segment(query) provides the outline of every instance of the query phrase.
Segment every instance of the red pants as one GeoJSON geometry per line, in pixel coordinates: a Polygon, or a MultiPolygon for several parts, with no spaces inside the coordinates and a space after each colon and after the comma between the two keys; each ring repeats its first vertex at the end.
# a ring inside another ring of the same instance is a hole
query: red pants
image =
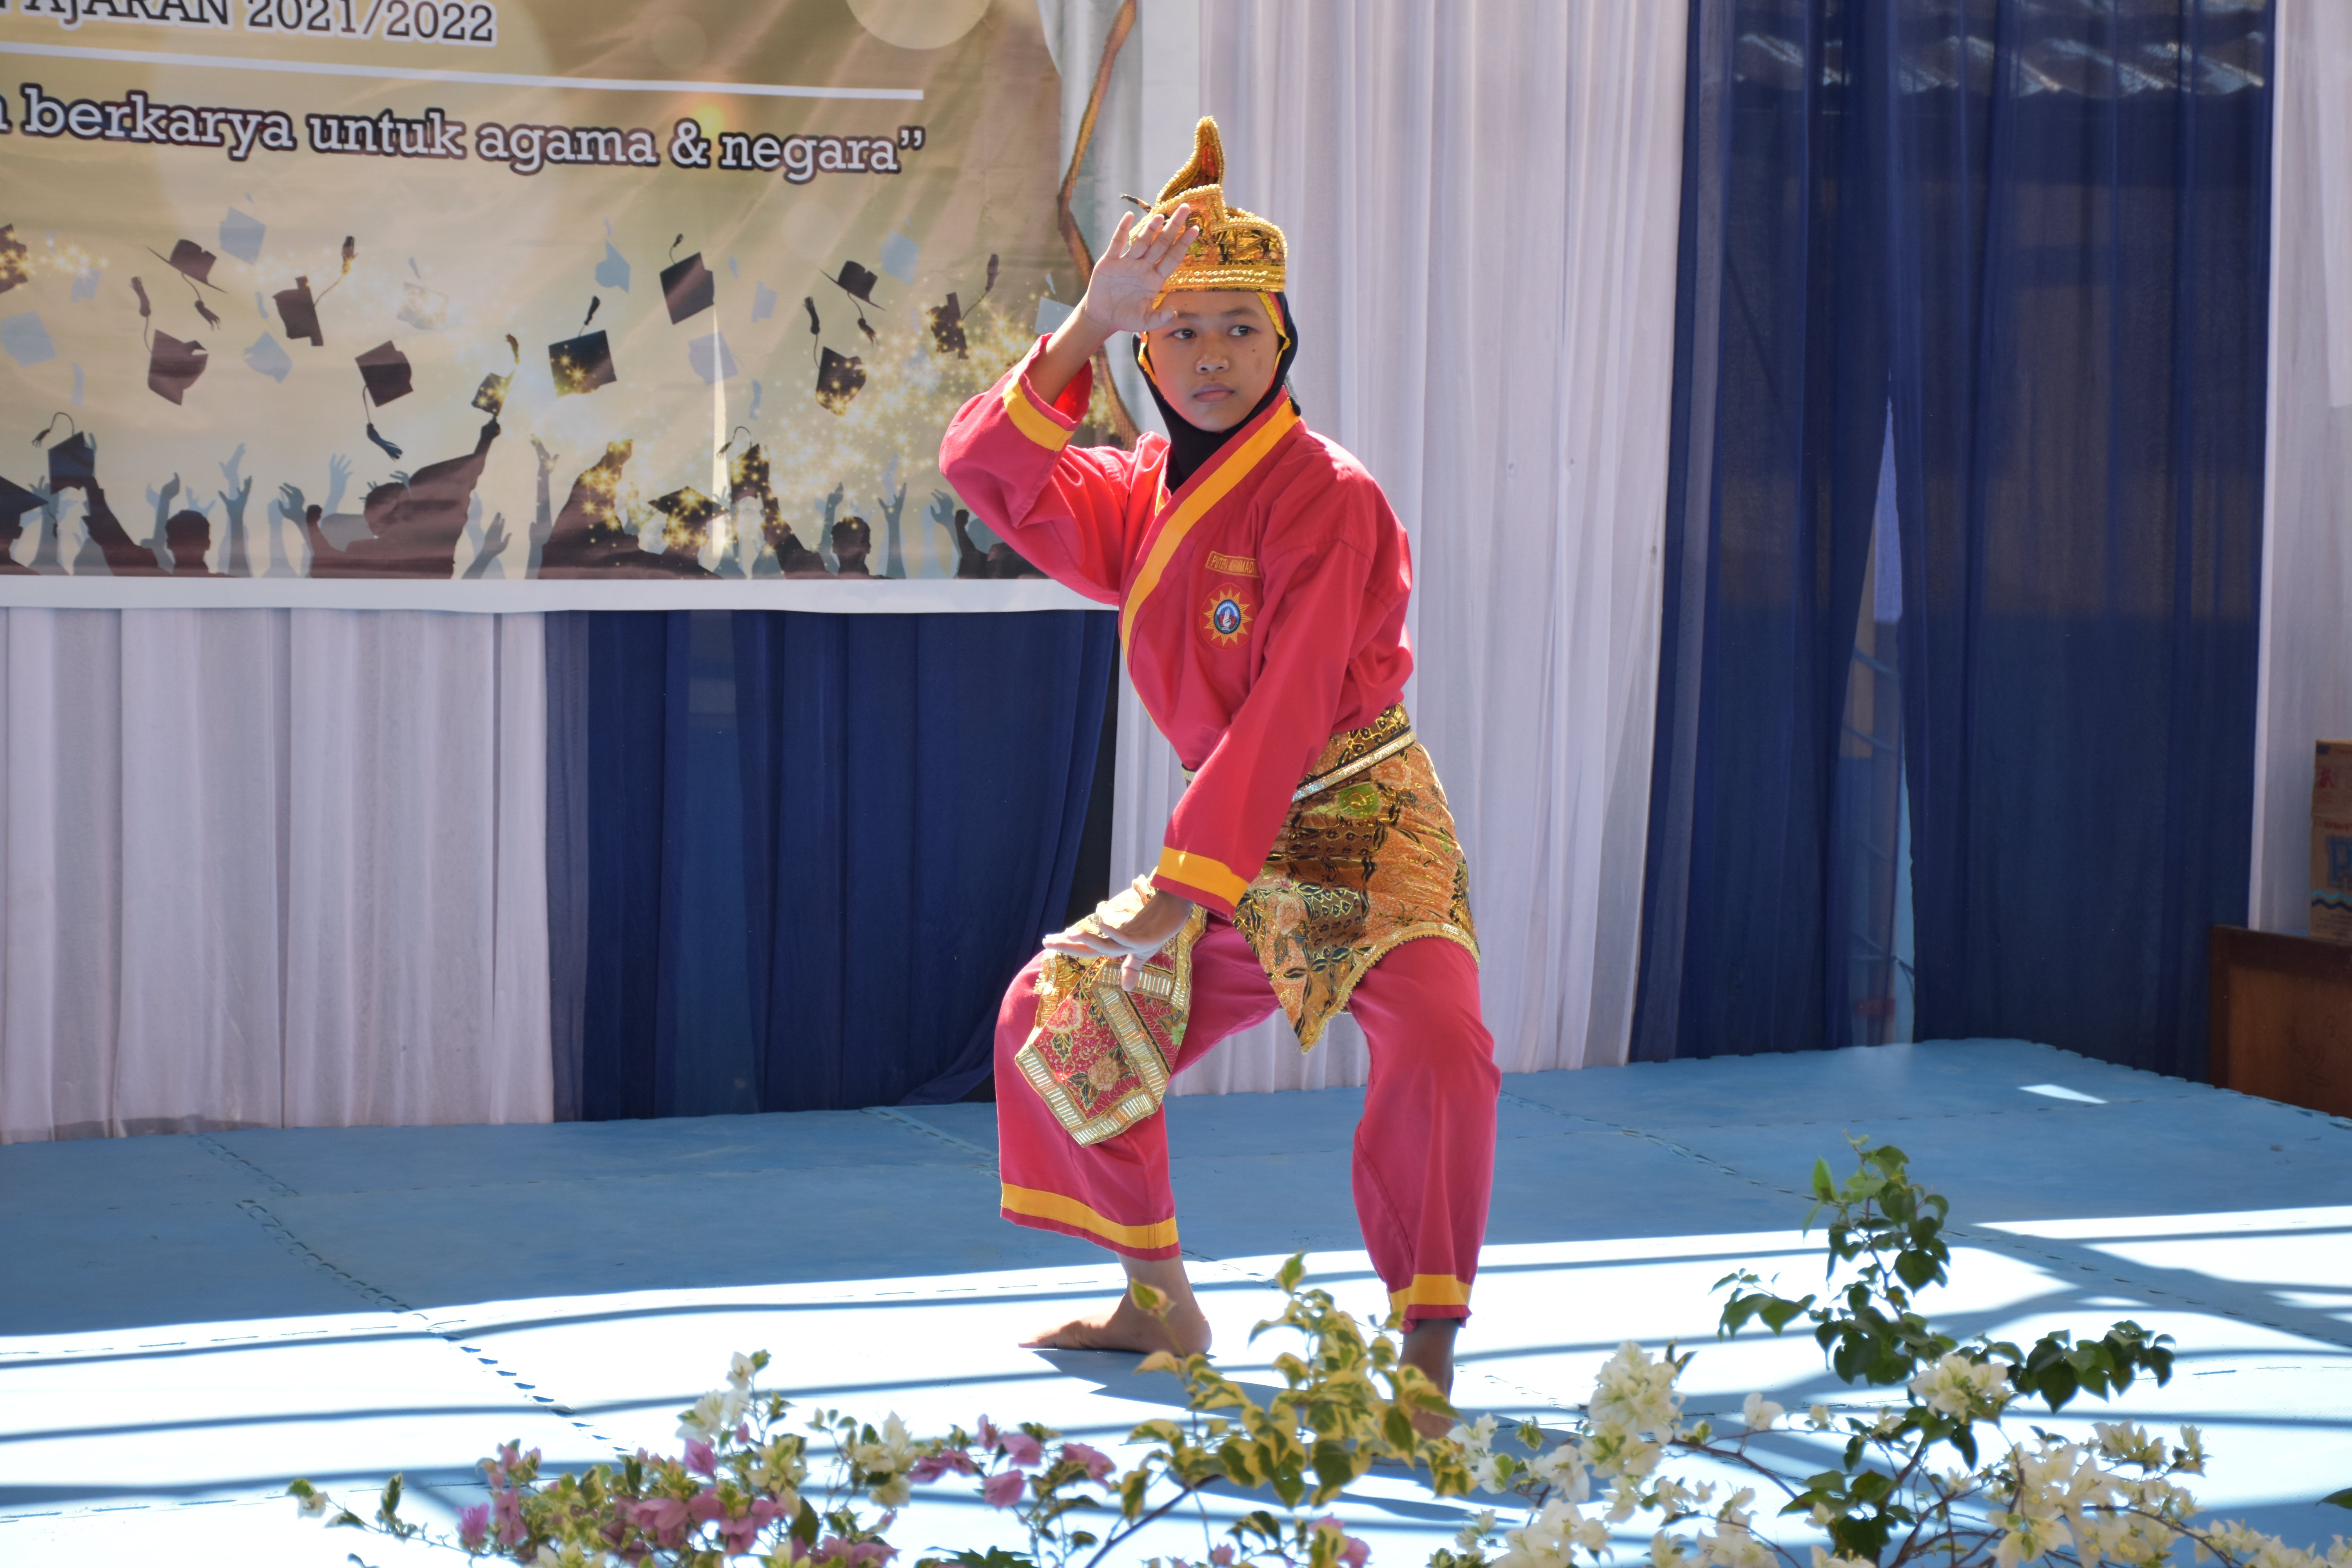
{"type": "MultiPolygon", "coordinates": [[[[1448,940],[1421,937],[1395,948],[1359,980],[1348,1008],[1367,1036],[1370,1073],[1364,1112],[1354,1140],[1353,1191],[1367,1251],[1408,1327],[1423,1318],[1465,1318],[1490,1197],[1500,1077],[1480,1014],[1476,961],[1448,940]]],[[[1135,1258],[1166,1258],[1180,1256],[1163,1111],[1091,1148],[1075,1142],[1013,1061],[1033,1027],[1039,958],[1016,976],[1002,1005],[994,1046],[1003,1217],[1020,1225],[1076,1236],[1135,1258]]],[[[1259,960],[1229,921],[1213,916],[1194,950],[1190,1018],[1175,1071],[1198,1059],[1223,1038],[1267,1016],[1276,1005],[1259,960]]]]}

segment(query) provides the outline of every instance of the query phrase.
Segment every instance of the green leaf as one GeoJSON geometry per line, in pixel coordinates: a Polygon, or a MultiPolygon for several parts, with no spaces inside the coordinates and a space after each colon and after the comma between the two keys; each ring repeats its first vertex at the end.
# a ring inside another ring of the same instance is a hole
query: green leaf
{"type": "Polygon", "coordinates": [[[381,1515],[388,1521],[396,1519],[403,1493],[404,1477],[396,1473],[387,1483],[382,1495],[381,1505],[381,1515]]]}
{"type": "Polygon", "coordinates": [[[2319,1500],[2322,1505],[2331,1505],[2352,1510],[2352,1488],[2347,1488],[2319,1500]]]}
{"type": "Polygon", "coordinates": [[[1824,1203],[1834,1201],[1837,1195],[1837,1188],[1832,1177],[1825,1159],[1817,1159],[1811,1176],[1811,1190],[1813,1196],[1824,1203]]]}

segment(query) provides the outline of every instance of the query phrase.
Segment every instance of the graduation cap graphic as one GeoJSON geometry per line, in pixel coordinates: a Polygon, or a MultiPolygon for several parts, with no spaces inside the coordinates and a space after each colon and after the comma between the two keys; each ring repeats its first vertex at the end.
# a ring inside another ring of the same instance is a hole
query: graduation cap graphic
{"type": "Polygon", "coordinates": [[[14,530],[17,521],[26,512],[41,509],[44,503],[40,497],[26,488],[17,485],[0,475],[0,533],[14,530]]]}
{"type": "Polygon", "coordinates": [[[315,346],[323,347],[323,334],[318,312],[317,301],[312,293],[308,277],[298,277],[293,288],[277,292],[274,298],[289,339],[307,339],[315,346]]]}
{"type": "Polygon", "coordinates": [[[356,357],[355,362],[362,374],[368,396],[375,405],[380,406],[406,396],[414,390],[412,363],[392,341],[387,342],[356,357]]]}
{"type": "Polygon", "coordinates": [[[877,275],[853,259],[845,259],[841,265],[839,275],[830,279],[853,300],[877,309],[884,309],[872,297],[871,289],[879,280],[877,275]]]}
{"type": "Polygon", "coordinates": [[[187,391],[199,380],[209,363],[208,353],[200,342],[181,341],[168,333],[157,330],[151,343],[148,384],[150,390],[175,405],[181,405],[187,391]]]}
{"type": "Polygon", "coordinates": [[[95,481],[95,444],[92,436],[80,432],[69,415],[55,413],[50,422],[31,439],[37,448],[47,444],[59,418],[66,421],[71,433],[68,439],[47,448],[50,488],[56,492],[74,484],[95,481]]]}
{"type": "Polygon", "coordinates": [[[218,258],[215,253],[206,250],[195,241],[184,238],[176,243],[172,253],[166,257],[149,247],[149,253],[164,261],[193,283],[218,290],[218,286],[211,282],[211,272],[218,258]]]}
{"type": "Polygon", "coordinates": [[[603,331],[586,331],[602,301],[600,297],[593,300],[580,334],[551,345],[548,351],[551,375],[558,396],[587,394],[617,380],[607,334],[603,331]]]}
{"type": "Polygon", "coordinates": [[[669,549],[698,552],[707,542],[710,522],[726,510],[719,502],[688,487],[654,500],[651,505],[667,519],[663,529],[664,541],[669,549]]]}
{"type": "Polygon", "coordinates": [[[872,306],[877,310],[886,309],[872,298],[872,289],[878,281],[878,276],[854,259],[844,259],[837,277],[827,279],[842,289],[852,300],[857,314],[857,325],[869,341],[878,342],[878,336],[864,316],[864,306],[872,306]]]}
{"type": "Polygon", "coordinates": [[[867,376],[861,359],[854,356],[844,356],[826,347],[822,352],[816,386],[816,400],[829,411],[844,416],[849,405],[866,383],[867,376]]]}
{"type": "MultiPolygon", "coordinates": [[[[961,304],[958,293],[950,291],[941,306],[929,308],[926,312],[936,348],[942,353],[951,353],[961,359],[969,359],[969,343],[963,324],[968,313],[961,304]]],[[[1001,262],[999,254],[992,253],[988,259],[984,287],[980,296],[973,301],[971,310],[977,311],[992,293],[1000,275],[1001,262]]]]}
{"type": "Polygon", "coordinates": [[[772,487],[772,469],[770,461],[761,447],[755,442],[730,462],[730,488],[733,500],[767,494],[772,487]]]}
{"type": "Polygon", "coordinates": [[[192,239],[180,239],[168,258],[150,248],[149,253],[166,262],[189,283],[195,308],[207,325],[218,328],[222,320],[204,300],[198,286],[222,291],[211,280],[211,272],[218,258],[192,239]]]}
{"type": "Polygon", "coordinates": [[[0,226],[0,293],[4,293],[27,281],[29,278],[27,246],[15,237],[13,225],[0,226]]]}
{"type": "MultiPolygon", "coordinates": [[[[659,277],[670,321],[676,325],[714,306],[715,300],[715,278],[705,265],[701,253],[698,252],[666,268],[659,277]]],[[[682,233],[673,243],[672,254],[684,238],[682,233]]]]}
{"type": "Polygon", "coordinates": [[[942,306],[929,308],[926,312],[935,346],[942,353],[953,353],[960,359],[969,359],[969,343],[962,323],[962,314],[957,292],[950,291],[942,306]]]}
{"type": "MultiPolygon", "coordinates": [[[[493,373],[486,376],[471,401],[471,406],[495,419],[500,416],[510,392],[515,372],[503,374],[493,373]]],[[[509,333],[506,339],[515,358],[518,370],[520,365],[520,342],[509,333]]]]}

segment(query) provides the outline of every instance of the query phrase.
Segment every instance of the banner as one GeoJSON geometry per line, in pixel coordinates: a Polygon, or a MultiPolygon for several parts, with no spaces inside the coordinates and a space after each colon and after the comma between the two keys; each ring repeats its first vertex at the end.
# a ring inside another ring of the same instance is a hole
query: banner
{"type": "MultiPolygon", "coordinates": [[[[0,0],[0,47],[11,89],[0,112],[0,605],[373,605],[485,610],[635,606],[941,610],[1076,605],[974,520],[936,472],[940,436],[954,410],[1057,321],[1083,285],[1056,229],[1059,88],[1034,0],[0,0]]],[[[1110,439],[1102,395],[1081,440],[1110,439]]]]}

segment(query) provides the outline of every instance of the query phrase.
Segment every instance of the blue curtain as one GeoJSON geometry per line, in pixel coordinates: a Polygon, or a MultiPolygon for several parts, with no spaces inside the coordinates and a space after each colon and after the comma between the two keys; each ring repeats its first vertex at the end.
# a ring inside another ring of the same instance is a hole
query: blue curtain
{"type": "Polygon", "coordinates": [[[2203,1074],[2205,933],[2243,917],[2250,837],[2266,312],[2270,26],[2267,8],[2200,0],[2117,0],[2090,7],[2018,0],[1695,0],[1664,660],[1635,1054],[1647,1058],[1840,1045],[1854,1038],[1843,980],[1852,931],[1833,876],[1835,781],[1882,452],[1892,453],[1900,680],[1920,1037],[2020,1036],[2168,1073],[2203,1074]]]}
{"type": "Polygon", "coordinates": [[[578,1050],[581,1113],[585,1119],[855,1107],[960,1098],[988,1075],[993,1019],[1005,983],[1066,915],[1087,817],[1116,650],[1108,613],[908,616],[682,612],[583,615],[579,758],[586,862],[584,960],[556,971],[584,974],[578,1050]]]}

